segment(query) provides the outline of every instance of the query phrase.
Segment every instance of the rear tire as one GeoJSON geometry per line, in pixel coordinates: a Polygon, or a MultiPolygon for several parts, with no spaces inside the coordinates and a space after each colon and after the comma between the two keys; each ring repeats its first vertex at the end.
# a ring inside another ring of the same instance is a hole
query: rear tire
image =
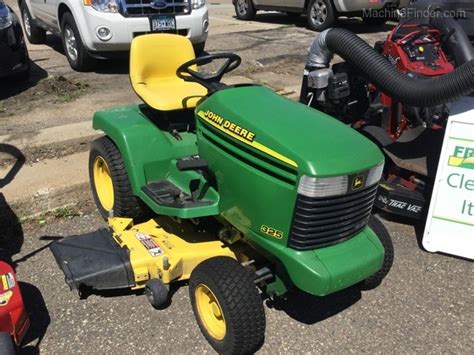
{"type": "Polygon", "coordinates": [[[381,242],[385,250],[384,260],[382,266],[380,270],[368,278],[363,281],[361,285],[363,290],[369,290],[378,287],[389,272],[393,264],[394,258],[394,250],[392,241],[390,236],[387,230],[383,224],[377,216],[371,215],[369,222],[369,226],[377,236],[381,242]]]}
{"type": "Polygon", "coordinates": [[[88,53],[83,43],[78,29],[72,14],[67,12],[61,17],[61,37],[65,54],[71,68],[77,71],[82,72],[90,70],[95,65],[95,60],[88,53]]]}
{"type": "Polygon", "coordinates": [[[126,217],[138,219],[143,219],[146,215],[138,199],[133,193],[123,159],[120,152],[112,141],[108,137],[104,136],[97,139],[92,142],[89,158],[89,175],[91,188],[94,200],[101,216],[105,219],[109,218],[109,213],[112,209],[115,217],[126,217]]]}
{"type": "Polygon", "coordinates": [[[252,0],[236,0],[235,5],[235,10],[237,18],[241,20],[254,20],[256,15],[256,11],[252,0]]]}
{"type": "Polygon", "coordinates": [[[22,1],[20,7],[22,19],[22,22],[25,34],[28,40],[32,44],[42,44],[46,42],[46,31],[35,24],[33,19],[25,2],[26,1],[22,1]]]}
{"type": "Polygon", "coordinates": [[[229,257],[214,257],[199,264],[192,272],[189,284],[190,298],[195,316],[201,331],[211,345],[220,354],[248,354],[256,352],[263,345],[265,330],[265,314],[261,297],[254,283],[253,274],[240,265],[237,261],[229,257]]]}
{"type": "Polygon", "coordinates": [[[331,0],[310,0],[307,9],[307,16],[308,26],[311,30],[318,31],[322,31],[330,27],[334,24],[336,18],[335,13],[331,0]]]}
{"type": "Polygon", "coordinates": [[[15,347],[12,338],[10,334],[6,332],[0,332],[0,354],[5,355],[15,355],[15,347]]]}

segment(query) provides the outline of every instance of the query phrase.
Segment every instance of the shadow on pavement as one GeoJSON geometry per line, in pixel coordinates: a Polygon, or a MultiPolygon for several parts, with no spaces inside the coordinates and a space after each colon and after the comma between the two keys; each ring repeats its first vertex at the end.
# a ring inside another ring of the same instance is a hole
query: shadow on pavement
{"type": "MultiPolygon", "coordinates": [[[[118,53],[112,53],[112,57],[109,59],[97,59],[94,67],[92,71],[99,74],[129,74],[129,52],[120,52],[118,53]]],[[[57,52],[64,56],[64,62],[68,67],[67,59],[65,55],[61,39],[60,36],[48,35],[46,45],[50,47],[57,52]]]]}
{"type": "Polygon", "coordinates": [[[0,100],[4,100],[16,95],[33,87],[37,85],[39,81],[47,77],[49,74],[36,63],[42,61],[40,60],[32,61],[30,58],[30,63],[31,73],[30,77],[24,81],[12,78],[5,78],[0,81],[0,100]]]}
{"type": "MultiPolygon", "coordinates": [[[[425,213],[420,220],[415,219],[403,216],[393,214],[383,211],[378,210],[375,212],[380,218],[382,223],[387,222],[391,222],[405,225],[410,226],[414,228],[414,232],[418,246],[421,250],[425,250],[422,244],[422,240],[423,238],[426,221],[426,213],[425,213]]],[[[429,206],[427,204],[425,212],[427,212],[429,206]]]]}
{"type": "Polygon", "coordinates": [[[358,302],[361,298],[361,292],[359,287],[355,286],[343,290],[327,296],[321,297],[314,296],[298,290],[294,291],[288,293],[285,298],[278,298],[274,300],[267,300],[266,304],[271,308],[282,311],[295,320],[302,323],[309,325],[322,321],[343,311],[358,302]]]}
{"type": "Polygon", "coordinates": [[[129,53],[127,52],[126,54],[122,54],[117,57],[108,59],[98,59],[94,68],[93,71],[99,74],[124,74],[129,75],[129,53]]]}
{"type": "Polygon", "coordinates": [[[26,345],[20,349],[19,354],[40,354],[39,348],[40,344],[43,339],[51,320],[42,295],[38,288],[28,283],[19,281],[19,284],[24,302],[30,321],[30,327],[23,341],[23,344],[28,344],[36,340],[35,345],[26,345]]]}
{"type": "MultiPolygon", "coordinates": [[[[18,218],[7,202],[3,194],[0,191],[0,258],[13,265],[11,258],[20,251],[23,244],[23,230],[18,218]]],[[[25,161],[25,158],[22,152],[17,148],[11,145],[0,143],[0,160],[5,159],[14,161],[7,173],[0,178],[0,189],[6,186],[12,181],[23,165],[25,161]]]]}
{"type": "MultiPolygon", "coordinates": [[[[30,345],[20,349],[20,354],[39,354],[39,345],[43,337],[50,322],[50,317],[43,298],[40,291],[34,286],[28,283],[19,281],[20,288],[25,307],[27,311],[30,321],[30,327],[23,341],[24,345],[36,339],[37,339],[35,346],[30,345]]],[[[39,249],[14,261],[12,259],[14,255],[19,253],[23,245],[24,237],[22,226],[17,216],[6,200],[4,195],[0,192],[0,259],[10,264],[15,268],[21,262],[26,260],[48,246],[39,249]]],[[[0,143],[0,159],[5,159],[9,162],[14,161],[7,173],[0,180],[0,189],[12,182],[17,173],[19,172],[25,161],[25,157],[19,149],[11,145],[0,143]]]]}

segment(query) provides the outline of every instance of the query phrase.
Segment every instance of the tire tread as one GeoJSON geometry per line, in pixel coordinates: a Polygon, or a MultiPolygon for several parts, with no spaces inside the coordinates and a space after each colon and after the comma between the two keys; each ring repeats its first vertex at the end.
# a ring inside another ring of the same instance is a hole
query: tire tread
{"type": "Polygon", "coordinates": [[[261,297],[253,281],[253,273],[245,269],[234,259],[227,257],[214,257],[203,262],[196,267],[192,274],[190,282],[190,296],[192,301],[194,312],[202,333],[218,353],[233,354],[244,354],[253,353],[259,349],[263,343],[266,323],[265,314],[261,297]],[[224,310],[224,317],[226,318],[227,334],[222,342],[217,342],[209,336],[200,321],[195,305],[194,291],[199,283],[205,283],[212,289],[224,310]]]}
{"type": "Polygon", "coordinates": [[[383,224],[378,217],[372,216],[369,221],[369,226],[377,236],[381,242],[384,247],[385,251],[384,261],[380,270],[362,282],[362,288],[367,290],[375,288],[380,285],[383,280],[388,274],[393,264],[394,258],[394,249],[392,241],[388,232],[383,224]]]}
{"type": "Polygon", "coordinates": [[[126,217],[138,219],[144,217],[144,211],[138,199],[134,194],[129,180],[128,175],[121,153],[112,141],[106,135],[93,141],[91,147],[89,163],[89,171],[91,186],[96,204],[103,218],[107,218],[106,211],[101,208],[100,202],[96,193],[93,181],[93,162],[98,155],[102,156],[107,163],[112,176],[114,191],[114,216],[119,217],[126,217]]]}

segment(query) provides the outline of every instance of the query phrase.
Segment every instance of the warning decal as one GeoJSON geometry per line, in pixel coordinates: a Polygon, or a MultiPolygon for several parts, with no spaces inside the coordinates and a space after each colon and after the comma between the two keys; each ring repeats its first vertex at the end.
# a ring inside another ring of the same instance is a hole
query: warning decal
{"type": "Polygon", "coordinates": [[[164,253],[161,247],[148,235],[141,233],[137,233],[135,236],[148,251],[151,256],[154,257],[162,255],[164,253]]]}

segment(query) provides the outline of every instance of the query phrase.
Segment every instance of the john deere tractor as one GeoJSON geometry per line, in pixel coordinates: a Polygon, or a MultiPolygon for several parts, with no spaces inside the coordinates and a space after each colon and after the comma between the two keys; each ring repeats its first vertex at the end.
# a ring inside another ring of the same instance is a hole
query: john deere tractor
{"type": "Polygon", "coordinates": [[[95,113],[92,126],[106,134],[92,143],[89,165],[92,193],[100,213],[108,222],[109,228],[83,235],[69,237],[55,243],[51,247],[71,289],[78,289],[83,295],[90,291],[126,288],[134,290],[142,289],[154,308],[163,308],[168,302],[170,283],[188,280],[191,304],[201,331],[214,349],[220,353],[247,353],[256,351],[264,341],[265,317],[262,298],[281,296],[291,289],[298,289],[316,296],[323,296],[359,283],[374,288],[387,273],[393,258],[391,240],[379,221],[370,216],[383,165],[383,156],[375,145],[355,131],[327,115],[278,95],[267,88],[257,85],[223,85],[221,78],[240,64],[240,57],[230,53],[211,54],[196,58],[189,40],[178,35],[154,34],[136,37],[131,45],[130,76],[132,87],[144,102],[95,113]],[[202,72],[203,65],[213,65],[224,63],[214,72],[202,72]]]}

